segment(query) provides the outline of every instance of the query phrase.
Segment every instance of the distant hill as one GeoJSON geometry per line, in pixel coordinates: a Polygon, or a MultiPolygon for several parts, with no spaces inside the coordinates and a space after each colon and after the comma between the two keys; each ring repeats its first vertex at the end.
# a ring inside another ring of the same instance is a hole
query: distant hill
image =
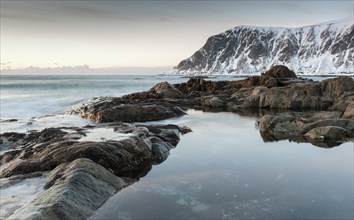
{"type": "Polygon", "coordinates": [[[173,72],[179,74],[258,74],[265,71],[275,65],[281,64],[287,66],[298,74],[354,74],[354,26],[352,17],[347,17],[349,18],[298,28],[261,27],[243,26],[238,26],[217,35],[209,37],[204,46],[197,51],[190,57],[182,61],[175,67],[173,72]]]}

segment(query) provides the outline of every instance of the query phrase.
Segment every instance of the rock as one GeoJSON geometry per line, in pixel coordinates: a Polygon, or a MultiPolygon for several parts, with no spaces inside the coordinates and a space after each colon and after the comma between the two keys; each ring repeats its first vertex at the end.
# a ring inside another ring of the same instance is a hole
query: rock
{"type": "Polygon", "coordinates": [[[343,119],[327,118],[322,118],[314,116],[315,117],[312,117],[317,119],[312,122],[307,124],[307,125],[300,134],[304,134],[308,132],[314,128],[318,127],[322,127],[333,126],[340,127],[349,131],[354,132],[354,122],[353,120],[343,119]]]}
{"type": "Polygon", "coordinates": [[[156,137],[151,137],[150,140],[152,144],[152,153],[154,160],[154,164],[158,164],[161,163],[166,160],[169,155],[169,152],[173,147],[174,146],[169,143],[164,142],[160,139],[156,137]]]}
{"type": "Polygon", "coordinates": [[[88,159],[78,159],[71,162],[62,164],[50,173],[50,184],[46,186],[46,190],[42,192],[34,199],[15,211],[15,213],[8,217],[10,219],[54,219],[86,219],[110,197],[119,190],[126,186],[126,183],[120,178],[116,176],[103,167],[88,159]]]}
{"type": "Polygon", "coordinates": [[[167,82],[162,82],[157,84],[148,91],[159,95],[163,97],[164,98],[183,98],[184,96],[184,95],[181,91],[177,89],[172,85],[167,82]]]}
{"type": "Polygon", "coordinates": [[[292,110],[325,110],[329,108],[332,104],[334,102],[334,98],[320,95],[321,93],[320,87],[318,85],[308,84],[292,84],[287,86],[281,87],[275,87],[268,89],[268,90],[256,87],[252,95],[246,98],[245,108],[267,108],[271,109],[292,110]]]}
{"type": "Polygon", "coordinates": [[[190,78],[186,83],[175,84],[176,88],[183,93],[189,96],[193,96],[197,95],[197,96],[209,94],[212,94],[218,91],[218,90],[222,90],[225,85],[225,81],[220,81],[216,82],[208,81],[201,77],[190,78]]]}
{"type": "Polygon", "coordinates": [[[278,80],[276,78],[266,75],[262,76],[260,78],[260,85],[269,88],[278,86],[278,80]]]}
{"type": "Polygon", "coordinates": [[[269,70],[262,74],[263,76],[267,76],[272,77],[276,79],[293,78],[297,78],[296,74],[292,71],[288,69],[289,68],[283,65],[276,65],[269,70]]]}
{"type": "Polygon", "coordinates": [[[354,137],[354,133],[349,131],[349,130],[336,126],[325,126],[323,127],[318,127],[314,128],[305,134],[306,137],[310,139],[319,140],[323,140],[338,141],[342,141],[349,138],[353,138],[354,137]]]}
{"type": "Polygon", "coordinates": [[[286,113],[275,116],[265,115],[258,120],[258,125],[260,133],[264,141],[275,141],[287,139],[298,142],[310,142],[318,146],[323,146],[324,144],[320,143],[316,143],[316,141],[327,141],[332,142],[327,145],[331,147],[339,145],[342,142],[347,141],[354,137],[354,121],[352,120],[339,119],[340,115],[340,112],[314,112],[312,113],[286,113]]]}
{"type": "MultiPolygon", "coordinates": [[[[38,139],[32,139],[32,144],[26,143],[25,147],[20,147],[15,150],[4,152],[0,158],[2,162],[7,164],[0,171],[0,177],[4,177],[41,171],[50,171],[61,164],[81,158],[87,158],[109,170],[116,175],[137,178],[146,175],[146,171],[150,170],[151,165],[156,157],[152,154],[153,144],[150,138],[156,138],[153,140],[160,140],[153,142],[160,145],[167,146],[176,146],[179,141],[180,127],[171,125],[167,127],[160,126],[154,129],[150,128],[151,130],[145,127],[136,127],[131,125],[123,124],[119,126],[115,126],[115,131],[121,131],[128,132],[132,134],[129,139],[118,141],[88,142],[81,142],[69,140],[63,138],[59,140],[51,141],[41,138],[40,133],[47,133],[48,129],[41,132],[33,132],[25,136],[36,136],[38,139]]],[[[166,148],[170,151],[171,147],[166,148]]]]}
{"type": "Polygon", "coordinates": [[[219,98],[220,97],[212,96],[205,96],[207,97],[203,97],[203,100],[202,105],[207,106],[213,108],[224,108],[226,103],[219,98]]]}
{"type": "Polygon", "coordinates": [[[349,103],[344,113],[343,112],[342,118],[347,119],[349,119],[354,120],[354,103],[353,101],[349,103]]]}
{"type": "Polygon", "coordinates": [[[175,107],[171,105],[165,104],[122,104],[118,105],[112,104],[112,105],[108,104],[107,108],[103,109],[104,110],[99,109],[95,109],[95,108],[90,111],[84,113],[84,117],[94,121],[102,123],[105,122],[141,122],[161,120],[181,116],[186,114],[181,108],[175,107]]]}
{"type": "Polygon", "coordinates": [[[187,133],[191,131],[191,129],[187,127],[180,127],[175,125],[169,124],[167,125],[162,125],[150,126],[146,126],[146,127],[149,131],[149,132],[153,133],[153,135],[163,140],[164,141],[169,143],[175,146],[177,145],[180,139],[180,135],[181,133],[183,134],[187,133]]]}
{"type": "Polygon", "coordinates": [[[334,97],[338,97],[342,95],[346,92],[353,92],[354,90],[354,81],[351,77],[347,76],[341,76],[336,78],[324,80],[319,83],[320,89],[321,87],[322,95],[324,95],[334,97]]]}

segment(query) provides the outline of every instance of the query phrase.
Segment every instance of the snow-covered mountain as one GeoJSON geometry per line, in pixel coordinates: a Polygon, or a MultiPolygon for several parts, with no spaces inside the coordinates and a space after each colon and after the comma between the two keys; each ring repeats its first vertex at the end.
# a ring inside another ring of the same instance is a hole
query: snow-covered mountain
{"type": "Polygon", "coordinates": [[[298,28],[257,27],[245,26],[238,26],[217,35],[209,37],[205,45],[190,57],[182,61],[174,68],[174,72],[181,74],[260,74],[275,65],[283,64],[287,66],[298,74],[354,74],[354,24],[352,16],[344,19],[298,28]]]}

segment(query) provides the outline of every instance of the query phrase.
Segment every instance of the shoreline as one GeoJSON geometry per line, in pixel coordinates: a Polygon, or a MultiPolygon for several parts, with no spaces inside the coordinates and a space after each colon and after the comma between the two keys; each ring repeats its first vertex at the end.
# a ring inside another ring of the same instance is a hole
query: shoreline
{"type": "Polygon", "coordinates": [[[183,116],[188,108],[206,111],[224,111],[247,115],[248,114],[260,117],[258,125],[263,141],[289,140],[299,142],[307,142],[324,147],[332,147],[354,139],[354,80],[349,77],[340,77],[319,82],[312,82],[298,77],[284,68],[270,71],[264,75],[236,81],[207,81],[202,78],[191,78],[188,82],[172,85],[166,82],[159,83],[148,91],[133,93],[120,97],[109,97],[86,103],[66,113],[80,115],[97,123],[96,128],[111,129],[115,132],[129,134],[123,139],[115,140],[110,137],[102,137],[94,142],[90,140],[83,142],[76,141],[85,135],[93,127],[61,128],[47,128],[40,132],[32,131],[26,134],[14,133],[1,134],[1,146],[12,149],[1,153],[1,169],[0,176],[10,181],[18,179],[26,179],[32,174],[50,172],[48,181],[45,185],[44,190],[32,201],[6,217],[13,218],[33,218],[37,217],[60,218],[72,217],[70,213],[77,211],[59,209],[52,212],[43,206],[47,197],[52,198],[49,203],[54,207],[60,205],[64,207],[69,205],[78,210],[76,218],[87,218],[105,201],[118,191],[126,186],[130,185],[129,180],[138,179],[146,174],[151,168],[152,164],[157,164],[166,160],[170,150],[177,146],[180,135],[192,131],[188,128],[171,125],[139,125],[135,123],[161,120],[183,116]],[[78,197],[85,196],[85,189],[99,193],[101,200],[95,201],[91,194],[86,196],[92,199],[86,203],[79,200],[75,201],[76,206],[65,200],[65,195],[60,193],[65,189],[69,190],[69,196],[76,197],[75,190],[79,191],[78,197]],[[100,184],[102,180],[109,191],[102,190],[100,184]],[[86,180],[91,180],[95,184],[87,188],[86,180]],[[293,112],[307,108],[308,112],[293,112]],[[112,183],[110,179],[115,179],[119,184],[112,183]],[[64,196],[59,199],[53,199],[59,195],[64,196]],[[86,165],[90,170],[82,170],[86,165]]]}

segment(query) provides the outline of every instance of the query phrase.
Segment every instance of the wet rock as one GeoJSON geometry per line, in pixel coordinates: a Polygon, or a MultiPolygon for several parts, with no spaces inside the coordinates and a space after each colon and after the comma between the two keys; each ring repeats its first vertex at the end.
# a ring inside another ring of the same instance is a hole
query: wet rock
{"type": "Polygon", "coordinates": [[[6,132],[0,135],[1,138],[6,138],[8,141],[15,142],[21,139],[25,136],[25,134],[13,132],[6,132]]]}
{"type": "Polygon", "coordinates": [[[169,143],[161,141],[162,140],[156,137],[151,137],[150,140],[152,144],[152,155],[154,159],[154,163],[157,164],[161,163],[167,159],[169,155],[170,150],[173,148],[173,147],[174,146],[169,143]]]}
{"type": "Polygon", "coordinates": [[[34,199],[15,211],[15,213],[8,217],[10,219],[86,219],[110,197],[119,190],[126,186],[126,183],[120,178],[114,175],[103,167],[88,159],[78,159],[71,162],[62,164],[50,173],[50,185],[45,186],[46,190],[41,193],[34,199]]]}
{"type": "Polygon", "coordinates": [[[19,120],[17,119],[9,119],[5,120],[2,120],[2,122],[17,122],[19,120]]]}
{"type": "Polygon", "coordinates": [[[155,136],[163,140],[164,141],[169,143],[175,146],[177,145],[180,139],[180,135],[181,133],[183,134],[187,133],[191,131],[191,129],[187,127],[180,127],[175,125],[169,124],[167,125],[162,125],[150,126],[146,126],[147,129],[155,136]]]}

